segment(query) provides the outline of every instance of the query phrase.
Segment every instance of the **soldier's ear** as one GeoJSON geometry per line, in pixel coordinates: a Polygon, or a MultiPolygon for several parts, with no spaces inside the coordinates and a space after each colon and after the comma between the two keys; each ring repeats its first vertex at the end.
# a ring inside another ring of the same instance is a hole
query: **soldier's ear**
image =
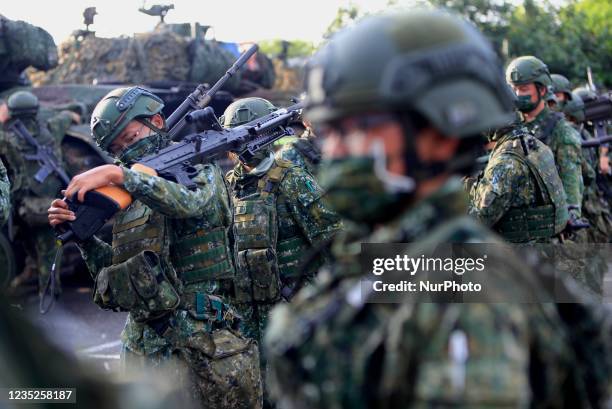
{"type": "Polygon", "coordinates": [[[155,114],[150,118],[150,122],[155,126],[160,129],[163,129],[165,126],[165,122],[163,118],[160,114],[155,114]]]}

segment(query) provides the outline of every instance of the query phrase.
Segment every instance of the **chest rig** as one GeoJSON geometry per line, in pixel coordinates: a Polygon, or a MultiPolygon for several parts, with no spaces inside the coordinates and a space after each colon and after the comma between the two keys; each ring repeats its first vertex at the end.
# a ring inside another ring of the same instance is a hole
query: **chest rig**
{"type": "Polygon", "coordinates": [[[510,242],[546,241],[562,231],[566,225],[569,215],[565,202],[563,186],[557,171],[552,153],[538,142],[534,137],[528,136],[521,140],[521,135],[511,144],[506,143],[499,151],[492,153],[491,161],[498,155],[503,154],[511,156],[528,168],[531,175],[535,181],[539,196],[537,205],[511,208],[493,228],[510,242]]]}
{"type": "Polygon", "coordinates": [[[115,264],[121,263],[138,254],[143,251],[147,250],[159,254],[168,254],[167,231],[167,225],[166,218],[159,213],[154,211],[140,201],[135,201],[124,211],[119,214],[113,227],[112,248],[112,263],[115,264]]]}
{"type": "Polygon", "coordinates": [[[233,209],[233,218],[234,254],[238,271],[235,284],[237,302],[273,302],[278,300],[282,294],[290,294],[292,281],[296,276],[301,257],[309,246],[290,212],[287,198],[279,193],[280,184],[293,166],[290,162],[277,159],[271,169],[260,178],[247,177],[234,183],[233,209]]]}

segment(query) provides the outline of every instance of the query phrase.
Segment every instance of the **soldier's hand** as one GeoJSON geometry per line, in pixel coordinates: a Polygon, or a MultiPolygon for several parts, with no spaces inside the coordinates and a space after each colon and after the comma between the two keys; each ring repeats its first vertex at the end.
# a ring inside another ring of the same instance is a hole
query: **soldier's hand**
{"type": "Polygon", "coordinates": [[[60,199],[54,199],[48,211],[48,216],[49,224],[53,227],[58,225],[67,221],[74,221],[76,218],[74,213],[68,209],[68,204],[64,200],[60,199]]]}
{"type": "Polygon", "coordinates": [[[600,173],[606,175],[610,173],[610,168],[609,159],[607,155],[603,156],[603,154],[600,158],[599,163],[600,173]]]}
{"type": "Polygon", "coordinates": [[[83,202],[85,194],[89,191],[105,186],[111,185],[122,185],[124,180],[123,172],[119,166],[113,165],[104,165],[89,170],[74,177],[70,182],[66,190],[65,197],[71,197],[76,193],[78,201],[83,202]]]}

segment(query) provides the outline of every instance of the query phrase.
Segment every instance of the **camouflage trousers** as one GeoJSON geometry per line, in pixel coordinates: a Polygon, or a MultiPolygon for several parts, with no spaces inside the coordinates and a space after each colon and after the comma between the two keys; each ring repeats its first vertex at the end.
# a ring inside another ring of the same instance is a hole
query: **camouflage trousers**
{"type": "MultiPolygon", "coordinates": [[[[50,274],[57,250],[55,242],[55,236],[53,230],[47,226],[24,229],[17,235],[16,240],[21,240],[23,244],[26,255],[25,266],[23,273],[28,276],[31,274],[38,276],[38,286],[39,294],[42,294],[48,283],[50,284],[50,274]]],[[[55,295],[61,294],[60,265],[55,270],[55,286],[54,291],[55,295]]],[[[18,276],[13,283],[16,285],[21,281],[18,276]]]]}
{"type": "Polygon", "coordinates": [[[234,307],[241,316],[240,332],[247,337],[257,341],[259,346],[260,370],[262,375],[263,387],[264,408],[275,407],[271,400],[267,383],[267,375],[268,371],[267,362],[263,348],[262,348],[265,331],[268,321],[269,313],[276,304],[269,303],[255,303],[251,304],[235,304],[234,307]]]}
{"type": "Polygon", "coordinates": [[[585,190],[583,196],[583,215],[588,221],[591,227],[587,229],[587,238],[590,243],[606,243],[611,240],[612,230],[612,216],[610,211],[609,204],[605,199],[603,192],[601,192],[596,184],[592,183],[591,185],[585,186],[585,190]]]}
{"type": "Polygon", "coordinates": [[[135,352],[124,345],[121,356],[121,367],[128,374],[147,372],[153,369],[162,376],[176,384],[178,397],[183,401],[193,403],[195,407],[227,409],[260,409],[262,405],[262,391],[258,349],[255,344],[227,329],[222,329],[207,333],[179,334],[171,330],[164,338],[167,342],[163,346],[159,341],[152,353],[135,352]]]}
{"type": "Polygon", "coordinates": [[[583,229],[574,233],[574,238],[556,246],[557,251],[555,255],[555,267],[558,273],[566,275],[574,278],[582,288],[599,300],[603,298],[603,279],[604,275],[607,270],[607,264],[605,256],[601,253],[602,248],[589,242],[587,230],[583,229]]]}

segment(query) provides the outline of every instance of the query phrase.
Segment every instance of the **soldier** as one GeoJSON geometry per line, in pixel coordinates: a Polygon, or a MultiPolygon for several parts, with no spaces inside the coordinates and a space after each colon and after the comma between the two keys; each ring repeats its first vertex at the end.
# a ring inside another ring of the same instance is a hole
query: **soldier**
{"type": "Polygon", "coordinates": [[[537,58],[532,56],[518,57],[510,63],[506,71],[506,80],[512,87],[517,96],[517,106],[522,115],[524,124],[529,131],[535,134],[537,138],[549,146],[555,157],[556,164],[566,195],[567,203],[570,209],[570,224],[580,218],[583,189],[584,189],[581,171],[581,164],[582,160],[580,138],[576,131],[566,122],[561,113],[552,112],[547,106],[544,100],[548,87],[552,85],[551,79],[547,66],[537,58]]]}
{"type": "Polygon", "coordinates": [[[319,148],[314,140],[316,136],[312,128],[312,124],[308,120],[303,120],[304,130],[299,137],[290,139],[284,143],[280,149],[276,152],[275,157],[281,160],[288,161],[302,168],[315,175],[317,170],[317,167],[321,160],[321,153],[319,148]]]}
{"type": "Polygon", "coordinates": [[[492,138],[494,146],[486,167],[471,190],[471,200],[470,213],[510,242],[550,242],[553,237],[561,233],[566,226],[569,217],[563,187],[556,168],[553,154],[548,147],[521,127],[515,127],[514,129],[494,134],[492,138]]]}
{"type": "MultiPolygon", "coordinates": [[[[265,149],[254,158],[242,159],[227,175],[234,207],[234,222],[232,228],[234,239],[234,255],[237,269],[236,292],[235,296],[236,306],[243,315],[244,333],[260,342],[267,319],[268,310],[282,298],[289,299],[298,283],[296,274],[302,257],[314,248],[327,241],[336,233],[340,226],[339,218],[321,202],[322,191],[317,183],[309,173],[287,161],[276,159],[270,149],[265,149]]],[[[230,104],[221,119],[223,126],[231,128],[251,121],[277,110],[270,102],[261,98],[245,98],[230,104]]],[[[306,279],[311,278],[323,259],[312,260],[305,275],[306,279]]],[[[237,152],[239,159],[242,153],[237,152]]]]}
{"type": "MultiPolygon", "coordinates": [[[[50,273],[56,250],[54,233],[47,225],[46,210],[51,200],[57,196],[64,183],[56,172],[40,177],[41,166],[37,160],[28,159],[28,155],[37,153],[37,148],[8,128],[18,119],[41,146],[48,146],[58,161],[60,166],[64,166],[62,158],[61,142],[68,128],[74,123],[80,122],[79,115],[69,111],[63,111],[46,120],[41,119],[37,97],[28,91],[19,91],[12,94],[4,105],[5,115],[0,121],[4,124],[4,130],[0,134],[0,155],[4,158],[12,183],[12,225],[8,228],[16,233],[12,241],[23,243],[26,254],[25,270],[11,282],[11,288],[14,290],[34,277],[38,276],[38,289],[41,296],[50,284],[51,280],[50,273]]],[[[59,268],[55,274],[54,296],[58,296],[61,291],[59,268]]]]}
{"type": "MultiPolygon", "coordinates": [[[[419,303],[418,293],[405,294],[403,303],[369,303],[370,294],[362,290],[359,272],[359,243],[406,243],[406,254],[418,257],[445,242],[496,242],[495,235],[467,216],[460,175],[473,165],[481,144],[480,132],[506,124],[512,118],[512,105],[495,52],[475,29],[457,18],[433,10],[371,17],[335,36],[313,61],[306,75],[308,92],[306,118],[325,128],[320,182],[327,190],[326,199],[334,209],[369,232],[352,238],[344,233],[331,246],[335,263],[319,273],[320,282],[299,293],[290,304],[279,304],[272,313],[266,336],[272,383],[281,408],[508,407],[583,407],[586,403],[581,384],[571,377],[577,373],[560,316],[552,304],[523,303],[507,304],[419,303]]],[[[503,263],[491,271],[495,292],[522,293],[528,290],[545,291],[528,268],[508,250],[487,256],[503,263]]],[[[609,372],[601,373],[604,378],[590,384],[599,395],[607,386],[609,372]]],[[[598,363],[608,369],[605,358],[598,363]]],[[[582,310],[578,304],[566,308],[582,310]]]]}
{"type": "MultiPolygon", "coordinates": [[[[608,243],[612,230],[612,219],[608,205],[605,200],[604,192],[600,190],[596,180],[597,176],[596,170],[599,164],[597,148],[583,148],[583,155],[584,159],[582,169],[585,188],[583,199],[583,211],[586,219],[589,221],[590,227],[587,231],[588,241],[594,243],[608,243]]],[[[582,141],[587,141],[593,138],[585,126],[584,104],[581,98],[578,94],[574,93],[573,97],[565,106],[563,111],[570,124],[579,132],[582,141]]]]}
{"type": "MultiPolygon", "coordinates": [[[[610,179],[610,170],[609,147],[607,143],[599,148],[599,165],[598,167],[600,175],[597,176],[600,181],[600,185],[608,184],[610,179]]],[[[583,87],[575,88],[573,92],[581,98],[583,102],[597,98],[597,94],[588,88],[583,87]]],[[[586,122],[584,125],[591,135],[594,133],[594,124],[590,122],[586,122]]],[[[608,134],[612,132],[612,127],[608,123],[607,130],[608,134]]]]}
{"type": "Polygon", "coordinates": [[[0,227],[2,227],[7,220],[10,209],[10,184],[7,173],[6,169],[0,159],[0,227]]]}
{"type": "Polygon", "coordinates": [[[565,76],[558,74],[551,74],[551,78],[552,84],[553,89],[556,100],[556,104],[555,109],[558,111],[562,111],[564,107],[568,102],[572,100],[572,95],[571,86],[569,80],[565,76]]]}
{"type": "MultiPolygon", "coordinates": [[[[131,205],[117,216],[113,228],[112,246],[95,237],[77,244],[96,283],[94,301],[104,308],[130,311],[122,337],[123,345],[122,360],[127,367],[160,367],[172,362],[186,363],[190,371],[180,373],[176,380],[195,383],[188,388],[203,407],[236,408],[261,407],[261,391],[258,351],[254,343],[235,334],[236,315],[220,297],[235,277],[229,245],[228,228],[231,222],[230,206],[223,176],[216,165],[198,165],[193,179],[198,188],[192,190],[159,177],[127,168],[140,159],[170,144],[161,112],[164,105],[161,99],[141,87],[118,88],[105,96],[92,113],[91,130],[97,144],[118,159],[120,165],[107,165],[95,168],[73,178],[65,193],[67,197],[75,196],[81,201],[87,191],[111,184],[124,187],[134,199],[131,205]]],[[[49,222],[53,226],[74,218],[65,201],[56,199],[49,210],[49,222]]]]}

